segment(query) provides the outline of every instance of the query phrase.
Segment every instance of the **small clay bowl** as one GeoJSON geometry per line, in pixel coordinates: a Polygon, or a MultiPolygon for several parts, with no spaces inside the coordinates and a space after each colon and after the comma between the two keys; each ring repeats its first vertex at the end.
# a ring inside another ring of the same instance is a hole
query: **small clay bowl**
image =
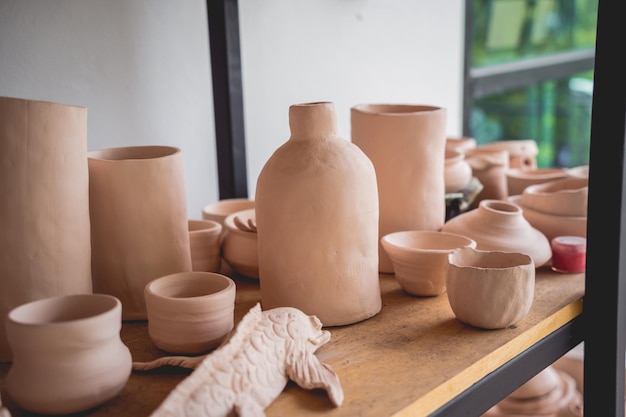
{"type": "Polygon", "coordinates": [[[551,181],[567,178],[568,175],[566,169],[562,168],[536,168],[532,169],[516,168],[509,168],[506,173],[508,191],[508,195],[521,195],[528,186],[545,183],[551,181]]]}
{"type": "Polygon", "coordinates": [[[466,324],[483,329],[502,329],[516,324],[526,317],[533,302],[535,283],[535,266],[531,257],[523,253],[480,250],[473,248],[460,248],[452,251],[448,256],[449,264],[446,277],[447,296],[451,307],[457,319],[466,324]]]}
{"type": "Polygon", "coordinates": [[[476,247],[476,242],[468,237],[453,233],[419,230],[412,231],[401,231],[388,234],[382,237],[381,242],[384,249],[389,256],[393,264],[395,276],[402,289],[407,293],[418,296],[438,296],[446,291],[446,272],[448,265],[448,255],[454,249],[462,247],[476,247]]]}
{"type": "Polygon", "coordinates": [[[588,179],[580,178],[564,178],[561,179],[533,185],[526,187],[522,194],[521,201],[523,207],[529,209],[559,216],[570,216],[587,217],[588,189],[588,179]]]}
{"type": "Polygon", "coordinates": [[[167,352],[178,354],[197,354],[206,352],[218,346],[229,334],[234,326],[234,312],[236,285],[232,279],[219,273],[197,271],[195,272],[180,272],[154,279],[147,284],[144,290],[147,311],[149,336],[157,347],[167,352]]]}
{"type": "Polygon", "coordinates": [[[234,271],[249,278],[258,279],[259,275],[259,271],[257,234],[254,227],[248,226],[256,224],[255,208],[235,212],[225,218],[224,222],[224,226],[227,231],[222,244],[222,255],[225,261],[232,267],[234,271]]]}
{"type": "Polygon", "coordinates": [[[521,200],[521,195],[516,196],[510,196],[508,200],[521,208],[523,216],[531,225],[542,233],[549,241],[558,236],[575,236],[586,237],[587,225],[587,216],[561,216],[542,212],[525,207],[521,200]]]}
{"type": "MultiPolygon", "coordinates": [[[[202,212],[202,218],[208,220],[215,220],[223,225],[227,216],[235,212],[247,209],[255,208],[255,201],[245,198],[232,198],[230,199],[223,199],[213,203],[204,206],[202,212]]],[[[222,240],[227,232],[226,228],[222,228],[222,240]]]]}
{"type": "Polygon", "coordinates": [[[465,154],[461,151],[453,149],[446,149],[445,152],[444,181],[445,185],[445,193],[451,193],[458,192],[466,187],[472,179],[472,169],[469,163],[465,159],[465,154]]]}
{"type": "Polygon", "coordinates": [[[193,271],[219,272],[221,265],[221,235],[223,227],[221,223],[213,220],[204,220],[188,219],[188,226],[192,267],[193,271]]]}

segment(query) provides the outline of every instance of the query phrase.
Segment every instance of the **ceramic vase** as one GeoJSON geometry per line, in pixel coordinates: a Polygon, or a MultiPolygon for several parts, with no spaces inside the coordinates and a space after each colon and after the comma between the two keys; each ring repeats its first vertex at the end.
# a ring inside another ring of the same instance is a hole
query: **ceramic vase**
{"type": "MultiPolygon", "coordinates": [[[[352,142],[361,148],[370,159],[375,167],[378,189],[380,211],[379,216],[379,239],[386,234],[403,230],[439,230],[444,223],[446,214],[444,173],[445,157],[447,111],[443,108],[433,106],[396,104],[361,104],[351,108],[351,128],[352,142]]],[[[383,273],[393,273],[393,264],[379,242],[379,271],[383,273]]]]}
{"type": "Polygon", "coordinates": [[[473,202],[471,207],[476,208],[481,201],[490,199],[499,200],[505,200],[509,194],[508,190],[507,173],[509,169],[509,155],[507,150],[486,150],[481,148],[477,148],[466,151],[466,160],[472,169],[473,175],[482,185],[483,189],[473,202]]]}
{"type": "Polygon", "coordinates": [[[88,152],[92,246],[92,271],[94,292],[109,294],[118,297],[123,304],[123,320],[145,320],[147,316],[143,293],[145,285],[151,280],[171,273],[192,270],[182,155],[178,148],[166,146],[130,146],[88,152]]]}
{"type": "MultiPolygon", "coordinates": [[[[89,185],[87,161],[87,108],[47,102],[4,97],[0,97],[0,188],[3,192],[0,211],[0,317],[4,317],[13,308],[23,303],[50,296],[92,292],[89,202],[89,185]]],[[[0,322],[0,362],[11,362],[12,356],[6,337],[5,323],[4,318],[0,322]]]]}
{"type": "Polygon", "coordinates": [[[120,338],[122,304],[115,297],[103,294],[75,294],[62,296],[49,297],[21,305],[12,310],[7,317],[7,333],[14,355],[14,360],[6,379],[6,391],[14,402],[23,409],[40,414],[67,414],[80,412],[98,406],[118,395],[125,386],[131,373],[132,360],[130,351],[120,338]]]}
{"type": "Polygon", "coordinates": [[[526,253],[532,258],[537,268],[546,264],[551,258],[552,254],[549,240],[544,234],[530,224],[525,218],[520,207],[511,202],[498,200],[482,200],[477,208],[461,214],[451,219],[443,226],[442,231],[460,234],[474,239],[477,243],[476,249],[526,253]]]}
{"type": "MultiPolygon", "coordinates": [[[[378,224],[379,208],[375,169],[370,160],[361,149],[349,141],[338,136],[334,103],[328,102],[293,104],[289,109],[290,138],[272,154],[259,174],[255,200],[261,301],[264,309],[287,306],[295,307],[310,315],[316,315],[325,326],[346,325],[370,318],[378,313],[382,307],[378,271],[378,224]]],[[[443,173],[441,182],[443,194],[443,173]]]]}

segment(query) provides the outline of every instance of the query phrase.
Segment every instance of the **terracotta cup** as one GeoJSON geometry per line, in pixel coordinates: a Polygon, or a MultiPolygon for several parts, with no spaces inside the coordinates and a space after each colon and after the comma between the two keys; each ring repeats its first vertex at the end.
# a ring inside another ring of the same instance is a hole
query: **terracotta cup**
{"type": "Polygon", "coordinates": [[[449,264],[446,279],[447,292],[449,303],[456,317],[462,322],[479,328],[490,329],[506,328],[519,322],[528,314],[534,298],[535,278],[535,266],[531,257],[525,253],[482,250],[466,247],[453,250],[448,256],[449,264]]]}
{"type": "Polygon", "coordinates": [[[189,220],[188,222],[192,271],[219,272],[221,265],[221,240],[222,224],[216,221],[210,220],[189,220]]]}
{"type": "Polygon", "coordinates": [[[148,316],[148,330],[150,338],[158,348],[171,353],[184,354],[199,354],[217,347],[228,335],[234,326],[234,305],[236,290],[235,282],[227,276],[212,272],[188,271],[168,275],[153,280],[146,285],[144,292],[148,316]]]}
{"type": "Polygon", "coordinates": [[[132,360],[130,351],[120,338],[122,305],[118,298],[103,294],[78,294],[50,297],[20,305],[10,311],[7,317],[7,335],[14,355],[13,362],[6,379],[6,390],[15,404],[28,411],[44,414],[69,414],[91,409],[115,397],[125,387],[131,372],[132,360]]]}

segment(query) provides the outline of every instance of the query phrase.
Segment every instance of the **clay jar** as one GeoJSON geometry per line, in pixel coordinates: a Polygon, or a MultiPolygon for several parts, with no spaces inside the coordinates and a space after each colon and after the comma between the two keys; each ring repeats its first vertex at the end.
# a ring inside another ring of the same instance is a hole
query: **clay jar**
{"type": "Polygon", "coordinates": [[[192,268],[193,271],[219,272],[221,265],[221,240],[222,224],[216,221],[210,220],[200,220],[190,219],[188,222],[192,268]]]}
{"type": "Polygon", "coordinates": [[[79,294],[45,298],[22,305],[12,310],[7,316],[7,336],[15,357],[6,379],[6,389],[10,397],[19,407],[32,412],[46,414],[67,414],[83,411],[100,405],[116,396],[124,388],[131,373],[132,361],[130,352],[120,339],[122,305],[116,297],[102,294],[79,294]]]}
{"type": "Polygon", "coordinates": [[[456,316],[461,322],[484,329],[499,329],[508,327],[521,321],[529,311],[534,297],[535,279],[535,266],[531,257],[522,253],[480,250],[473,248],[460,248],[452,251],[448,256],[449,265],[446,277],[447,294],[450,306],[456,316]]]}
{"type": "Polygon", "coordinates": [[[525,218],[520,207],[511,202],[498,200],[482,200],[477,208],[461,214],[451,219],[443,226],[442,231],[464,235],[471,238],[477,242],[477,249],[526,253],[530,255],[537,268],[546,264],[551,258],[552,254],[549,240],[542,232],[532,226],[525,218]]]}
{"type": "MultiPolygon", "coordinates": [[[[310,315],[316,315],[325,326],[346,325],[370,318],[382,309],[378,269],[378,218],[379,212],[376,173],[372,162],[358,146],[338,136],[334,103],[326,102],[294,104],[289,109],[290,138],[273,153],[258,176],[255,201],[261,300],[264,309],[288,306],[295,307],[310,315]]],[[[443,148],[439,166],[441,190],[441,216],[445,215],[443,204],[443,148]]]]}
{"type": "Polygon", "coordinates": [[[460,191],[468,185],[472,178],[472,169],[468,162],[465,159],[465,154],[459,150],[445,149],[445,166],[444,170],[445,192],[448,193],[452,193],[460,191]]]}
{"type": "Polygon", "coordinates": [[[211,272],[179,272],[155,279],[146,285],[144,293],[147,307],[149,336],[157,347],[170,353],[187,354],[196,354],[205,352],[217,346],[228,336],[234,325],[234,305],[236,290],[235,282],[227,276],[211,272]]]}
{"type": "MultiPolygon", "coordinates": [[[[434,106],[403,104],[361,104],[351,108],[351,128],[352,142],[361,148],[375,166],[380,208],[379,238],[390,233],[403,230],[429,230],[438,231],[445,221],[446,212],[445,201],[445,181],[444,177],[447,111],[443,108],[434,106]]],[[[393,273],[393,264],[379,243],[379,271],[383,273],[393,273]]]]}

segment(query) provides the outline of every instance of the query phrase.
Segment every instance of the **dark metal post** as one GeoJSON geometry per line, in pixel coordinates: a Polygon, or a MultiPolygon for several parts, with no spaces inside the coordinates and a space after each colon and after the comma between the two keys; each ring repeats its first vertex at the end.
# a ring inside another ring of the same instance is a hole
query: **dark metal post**
{"type": "Polygon", "coordinates": [[[248,196],[244,125],[242,74],[240,51],[238,7],[237,0],[206,0],[207,7],[213,90],[219,190],[220,199],[248,196]]]}

